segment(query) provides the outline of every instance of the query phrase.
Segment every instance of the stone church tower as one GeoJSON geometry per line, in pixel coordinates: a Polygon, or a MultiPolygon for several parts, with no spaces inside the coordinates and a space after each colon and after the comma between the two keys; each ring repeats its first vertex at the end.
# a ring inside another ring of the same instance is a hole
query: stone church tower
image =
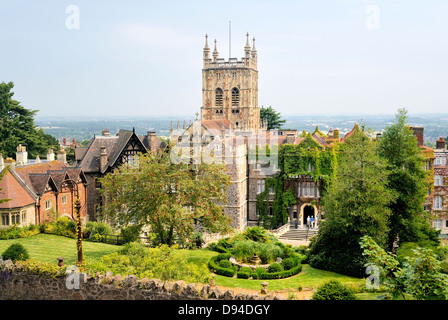
{"type": "Polygon", "coordinates": [[[210,49],[208,45],[208,37],[206,34],[206,39],[205,46],[203,50],[202,89],[203,95],[203,103],[201,109],[201,120],[210,120],[225,119],[229,120],[235,130],[248,131],[256,132],[260,127],[260,109],[258,105],[258,82],[257,59],[257,52],[255,48],[255,38],[253,38],[253,44],[252,49],[249,43],[249,35],[247,32],[247,37],[246,44],[244,48],[245,55],[240,61],[236,58],[231,58],[227,61],[223,58],[219,58],[216,41],[212,57],[210,57],[210,49]]]}

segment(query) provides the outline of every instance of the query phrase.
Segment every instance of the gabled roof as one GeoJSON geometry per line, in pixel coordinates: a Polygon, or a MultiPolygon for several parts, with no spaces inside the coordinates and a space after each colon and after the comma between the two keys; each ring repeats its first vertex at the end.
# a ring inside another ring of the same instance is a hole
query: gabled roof
{"type": "Polygon", "coordinates": [[[47,186],[51,188],[54,191],[58,191],[58,187],[53,179],[50,174],[46,173],[45,174],[35,173],[30,173],[29,176],[30,182],[31,180],[31,185],[37,195],[42,196],[45,192],[47,188],[47,186]]]}
{"type": "Polygon", "coordinates": [[[352,130],[350,131],[346,134],[345,134],[343,138],[341,138],[341,142],[345,142],[346,139],[352,135],[355,131],[359,131],[360,129],[358,124],[356,122],[352,130]]]}
{"type": "MultiPolygon", "coordinates": [[[[84,155],[80,159],[77,167],[82,169],[85,173],[94,172],[100,172],[100,163],[99,159],[101,150],[101,147],[105,147],[108,154],[113,150],[118,139],[118,136],[94,136],[84,150],[80,152],[84,155]]],[[[78,148],[74,150],[77,152],[78,148]]]]}
{"type": "Polygon", "coordinates": [[[23,166],[17,167],[16,166],[15,171],[27,185],[31,186],[30,174],[45,174],[49,171],[58,171],[67,165],[62,161],[58,160],[54,160],[54,161],[38,163],[39,164],[31,164],[23,166]]]}
{"type": "Polygon", "coordinates": [[[11,200],[0,204],[0,209],[8,209],[19,208],[24,207],[28,205],[35,204],[36,200],[36,195],[30,190],[25,186],[23,182],[17,174],[15,174],[14,170],[8,170],[0,184],[0,199],[11,199],[11,200]]]}

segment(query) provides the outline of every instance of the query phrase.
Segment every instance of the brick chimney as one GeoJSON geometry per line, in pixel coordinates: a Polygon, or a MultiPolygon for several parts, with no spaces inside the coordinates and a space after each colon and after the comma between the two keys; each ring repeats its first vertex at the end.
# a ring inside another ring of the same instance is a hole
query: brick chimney
{"type": "Polygon", "coordinates": [[[155,150],[157,145],[157,137],[155,132],[153,131],[148,131],[147,133],[148,139],[150,146],[150,150],[155,150]]]}
{"type": "Polygon", "coordinates": [[[340,138],[340,136],[339,129],[334,129],[333,132],[333,138],[339,140],[340,138]]]}
{"type": "Polygon", "coordinates": [[[109,128],[108,130],[106,127],[106,129],[102,131],[102,135],[105,136],[110,136],[109,128]]]}
{"type": "Polygon", "coordinates": [[[446,149],[446,142],[444,138],[442,137],[441,137],[437,140],[436,141],[436,149],[446,149]]]}
{"type": "Polygon", "coordinates": [[[17,148],[16,157],[16,165],[19,166],[26,165],[28,162],[28,154],[26,150],[26,147],[19,144],[17,148]]]}
{"type": "Polygon", "coordinates": [[[424,127],[418,126],[416,127],[410,127],[417,139],[417,145],[420,147],[424,145],[424,127]]]}

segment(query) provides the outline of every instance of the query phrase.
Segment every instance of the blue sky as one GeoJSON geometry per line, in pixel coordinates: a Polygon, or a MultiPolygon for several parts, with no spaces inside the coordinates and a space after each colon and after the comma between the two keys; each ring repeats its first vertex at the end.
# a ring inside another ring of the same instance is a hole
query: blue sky
{"type": "Polygon", "coordinates": [[[246,32],[255,37],[258,56],[260,106],[272,106],[283,114],[364,114],[395,113],[398,108],[405,107],[411,112],[448,112],[448,18],[448,0],[413,1],[405,0],[223,1],[46,1],[0,0],[0,81],[15,82],[15,97],[27,108],[40,110],[38,116],[123,116],[192,115],[199,111],[202,103],[201,90],[202,51],[205,33],[209,35],[210,45],[216,37],[221,58],[229,58],[229,20],[232,26],[232,57],[242,58],[246,32]],[[73,15],[65,11],[71,4],[79,8],[79,29],[68,29],[65,21],[73,15]],[[370,21],[376,28],[367,28],[370,21]]]}

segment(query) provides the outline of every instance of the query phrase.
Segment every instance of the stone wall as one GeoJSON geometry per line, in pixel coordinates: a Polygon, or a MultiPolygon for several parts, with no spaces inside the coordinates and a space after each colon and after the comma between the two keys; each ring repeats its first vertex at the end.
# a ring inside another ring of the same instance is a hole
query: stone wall
{"type": "Polygon", "coordinates": [[[18,264],[9,268],[1,270],[0,279],[0,300],[277,300],[284,299],[281,295],[267,294],[250,294],[240,292],[236,293],[232,290],[224,290],[212,284],[187,284],[183,281],[168,282],[155,279],[139,279],[134,276],[130,276],[112,275],[112,273],[101,274],[91,277],[81,273],[73,273],[67,276],[51,277],[25,272],[18,264]]]}

